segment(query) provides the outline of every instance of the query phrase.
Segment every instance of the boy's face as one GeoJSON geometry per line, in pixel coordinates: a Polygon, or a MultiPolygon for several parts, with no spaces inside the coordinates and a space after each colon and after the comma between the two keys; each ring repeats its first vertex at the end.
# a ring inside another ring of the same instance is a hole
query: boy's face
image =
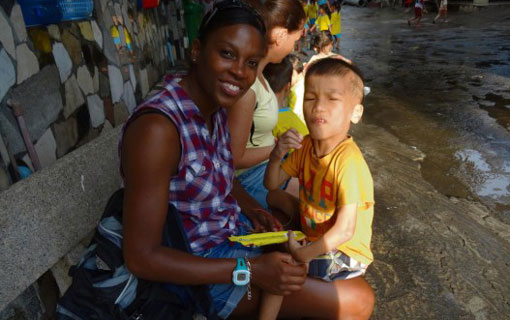
{"type": "Polygon", "coordinates": [[[330,141],[336,144],[346,138],[350,126],[350,122],[357,123],[361,118],[363,107],[360,103],[360,97],[353,92],[353,87],[352,82],[356,77],[352,72],[344,76],[328,75],[324,76],[314,75],[309,76],[306,80],[303,107],[304,117],[312,139],[317,140],[330,141]]]}

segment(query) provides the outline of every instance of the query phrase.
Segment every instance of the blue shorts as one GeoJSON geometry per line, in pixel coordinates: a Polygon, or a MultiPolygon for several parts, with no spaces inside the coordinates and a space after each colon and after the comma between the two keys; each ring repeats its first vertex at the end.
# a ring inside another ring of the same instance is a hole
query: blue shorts
{"type": "Polygon", "coordinates": [[[265,171],[267,167],[268,161],[248,169],[240,174],[237,178],[247,193],[257,200],[259,204],[261,204],[263,208],[268,209],[266,198],[267,198],[268,190],[264,187],[263,182],[265,171]]]}
{"type": "MultiPolygon", "coordinates": [[[[268,190],[264,187],[263,182],[264,176],[267,166],[268,162],[265,162],[249,169],[240,174],[237,178],[247,193],[253,197],[264,209],[268,210],[267,198],[268,190]]],[[[282,185],[281,189],[285,189],[288,185],[290,178],[282,185]]]]}
{"type": "MultiPolygon", "coordinates": [[[[225,319],[231,314],[247,291],[248,286],[239,286],[232,284],[212,284],[208,285],[210,294],[218,317],[225,319]]],[[[238,243],[232,243],[227,239],[222,243],[212,248],[201,252],[195,253],[195,255],[210,258],[233,258],[252,257],[259,256],[262,252],[261,247],[245,247],[238,243]]],[[[250,233],[252,228],[251,222],[244,214],[240,214],[239,219],[241,223],[241,227],[237,235],[241,235],[250,233]]],[[[171,284],[166,285],[169,290],[179,295],[185,301],[190,298],[183,296],[184,287],[171,284]]]]}
{"type": "Polygon", "coordinates": [[[339,33],[332,36],[336,39],[340,39],[341,37],[341,33],[339,33]]]}
{"type": "Polygon", "coordinates": [[[316,18],[310,18],[309,21],[309,25],[311,26],[315,25],[316,18]]]}

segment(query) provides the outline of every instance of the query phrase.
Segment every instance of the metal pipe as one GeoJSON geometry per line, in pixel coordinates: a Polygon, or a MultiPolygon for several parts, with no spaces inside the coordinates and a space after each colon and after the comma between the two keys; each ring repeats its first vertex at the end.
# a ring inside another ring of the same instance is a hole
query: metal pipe
{"type": "Polygon", "coordinates": [[[19,103],[11,99],[6,102],[12,109],[15,116],[18,122],[28,153],[33,165],[35,171],[41,170],[41,165],[36,151],[31,141],[27,127],[23,117],[23,109],[19,103]]]}

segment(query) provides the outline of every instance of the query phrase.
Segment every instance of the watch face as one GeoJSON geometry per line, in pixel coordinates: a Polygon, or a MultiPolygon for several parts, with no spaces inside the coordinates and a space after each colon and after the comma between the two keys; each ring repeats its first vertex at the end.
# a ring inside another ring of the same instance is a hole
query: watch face
{"type": "Polygon", "coordinates": [[[235,270],[233,274],[233,281],[235,285],[246,285],[249,283],[250,279],[250,275],[248,270],[235,270]]]}

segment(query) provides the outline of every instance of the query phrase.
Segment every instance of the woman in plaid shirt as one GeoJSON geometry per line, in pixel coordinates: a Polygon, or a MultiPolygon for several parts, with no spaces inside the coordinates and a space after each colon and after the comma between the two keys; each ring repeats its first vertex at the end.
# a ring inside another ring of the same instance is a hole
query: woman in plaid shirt
{"type": "MultiPolygon", "coordinates": [[[[242,97],[254,82],[258,65],[266,54],[267,42],[264,21],[253,8],[238,0],[225,0],[216,4],[203,19],[198,38],[192,44],[190,72],[182,78],[167,77],[165,89],[136,108],[125,126],[121,146],[121,170],[125,186],[124,215],[124,257],[129,270],[137,277],[153,281],[169,283],[169,290],[179,290],[178,285],[193,285],[208,284],[215,308],[220,318],[252,314],[257,307],[261,289],[286,296],[281,312],[290,316],[330,316],[341,310],[357,311],[362,306],[358,300],[372,297],[366,288],[353,286],[338,289],[333,286],[319,286],[311,279],[306,279],[306,265],[296,265],[289,254],[278,252],[262,254],[259,249],[229,244],[229,235],[246,233],[251,225],[240,209],[232,194],[234,168],[225,108],[231,106],[242,97]],[[180,213],[193,255],[162,246],[162,232],[166,219],[168,203],[173,204],[180,213]],[[240,259],[250,266],[250,285],[236,285],[232,283],[233,272],[240,259]],[[317,300],[322,310],[315,309],[317,300]],[[246,295],[250,287],[252,295],[246,295]]],[[[264,224],[264,215],[250,217],[254,224],[264,224]]]]}

